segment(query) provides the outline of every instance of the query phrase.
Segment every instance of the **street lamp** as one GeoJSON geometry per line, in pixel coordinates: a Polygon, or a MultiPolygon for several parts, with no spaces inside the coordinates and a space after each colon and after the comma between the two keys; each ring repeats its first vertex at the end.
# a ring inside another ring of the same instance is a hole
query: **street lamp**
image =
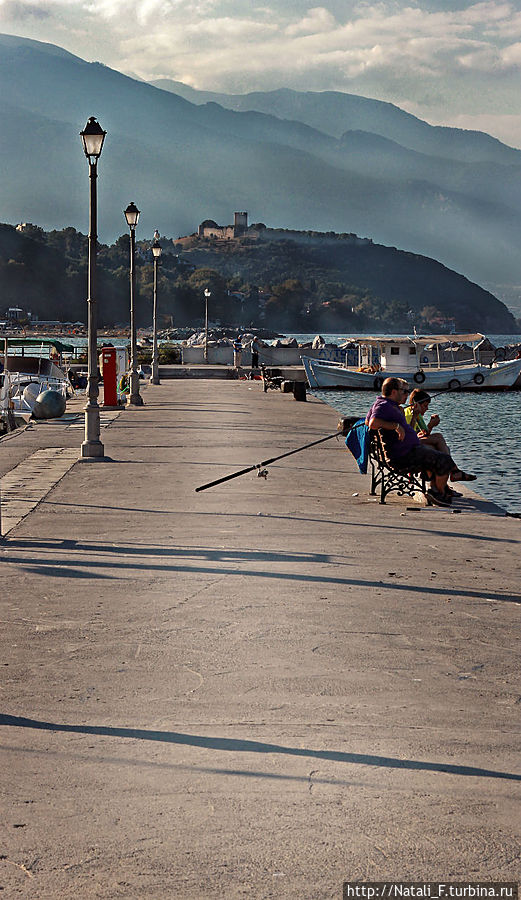
{"type": "Polygon", "coordinates": [[[139,377],[137,371],[137,335],[135,311],[136,278],[135,273],[135,231],[138,221],[140,213],[135,203],[131,202],[127,207],[124,212],[125,217],[130,230],[130,314],[131,336],[131,357],[130,390],[127,400],[127,405],[143,406],[143,401],[140,393],[139,384],[139,377]]]}
{"type": "Polygon", "coordinates": [[[88,265],[88,374],[87,403],[85,407],[85,438],[81,446],[81,458],[90,459],[104,458],[104,447],[100,439],[100,418],[98,400],[99,391],[98,382],[97,337],[97,279],[96,274],[97,230],[97,162],[100,157],[106,132],[102,129],[95,117],[90,117],[81,135],[84,150],[89,166],[90,193],[89,206],[88,265]]]}
{"type": "Polygon", "coordinates": [[[153,341],[152,364],[152,376],[151,380],[153,384],[159,384],[160,382],[158,371],[158,356],[157,333],[157,294],[158,272],[158,265],[162,252],[162,248],[159,240],[160,236],[157,229],[154,234],[154,241],[152,245],[152,249],[154,268],[153,297],[153,341]]]}
{"type": "Polygon", "coordinates": [[[208,301],[211,295],[211,291],[207,288],[204,292],[205,300],[205,334],[204,357],[205,363],[208,363],[208,301]]]}

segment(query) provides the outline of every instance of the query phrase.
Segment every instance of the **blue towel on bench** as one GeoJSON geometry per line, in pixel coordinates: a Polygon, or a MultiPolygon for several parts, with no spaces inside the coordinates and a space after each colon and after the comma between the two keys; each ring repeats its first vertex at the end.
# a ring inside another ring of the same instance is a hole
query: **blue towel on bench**
{"type": "Polygon", "coordinates": [[[347,447],[355,458],[361,475],[367,473],[370,438],[370,430],[366,425],[364,419],[360,419],[354,425],[348,433],[345,442],[347,447]]]}

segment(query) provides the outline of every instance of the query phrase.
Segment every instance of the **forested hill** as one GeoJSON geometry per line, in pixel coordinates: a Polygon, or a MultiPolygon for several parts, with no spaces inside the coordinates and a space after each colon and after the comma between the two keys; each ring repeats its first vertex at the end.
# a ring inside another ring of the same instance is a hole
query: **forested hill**
{"type": "Polygon", "coordinates": [[[456,330],[478,330],[499,333],[515,333],[520,327],[506,306],[489,292],[431,258],[376,244],[351,234],[303,232],[267,228],[253,225],[258,237],[255,241],[222,241],[194,239],[188,246],[184,244],[184,258],[199,267],[214,269],[247,291],[256,286],[261,289],[265,304],[265,319],[269,325],[278,329],[299,326],[303,331],[322,330],[384,329],[390,331],[410,330],[412,325],[437,330],[454,322],[456,330]]]}
{"type": "MultiPolygon", "coordinates": [[[[195,236],[182,242],[163,237],[159,284],[159,311],[163,323],[196,326],[204,321],[204,289],[211,289],[210,319],[241,327],[251,325],[289,331],[409,331],[414,324],[418,329],[438,331],[454,324],[457,330],[515,334],[520,327],[505,305],[491,294],[432,259],[371,243],[353,236],[269,229],[257,224],[241,241],[202,240],[195,236]]],[[[0,318],[14,305],[45,319],[86,322],[87,264],[87,237],[73,228],[47,232],[33,225],[21,233],[11,225],[0,225],[0,318]]],[[[111,245],[100,245],[98,255],[99,291],[98,321],[103,325],[129,322],[129,239],[127,233],[111,245]]],[[[149,241],[137,241],[136,269],[138,295],[137,324],[150,325],[152,316],[153,265],[149,241]]]]}

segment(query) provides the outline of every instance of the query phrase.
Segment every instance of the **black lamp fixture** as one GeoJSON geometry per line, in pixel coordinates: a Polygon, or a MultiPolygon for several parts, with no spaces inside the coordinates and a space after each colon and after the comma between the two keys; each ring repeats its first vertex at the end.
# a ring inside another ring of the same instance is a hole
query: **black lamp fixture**
{"type": "Polygon", "coordinates": [[[160,235],[157,229],[154,233],[154,241],[152,245],[152,253],[154,258],[160,258],[162,254],[162,249],[160,241],[160,235]]]}
{"type": "Polygon", "coordinates": [[[127,207],[124,212],[125,217],[128,225],[131,230],[133,230],[136,228],[140,215],[140,211],[137,207],[133,201],[127,207]]]}
{"type": "Polygon", "coordinates": [[[82,139],[84,151],[87,158],[90,164],[95,164],[101,153],[106,133],[100,126],[95,117],[90,117],[84,129],[80,134],[82,139]]]}

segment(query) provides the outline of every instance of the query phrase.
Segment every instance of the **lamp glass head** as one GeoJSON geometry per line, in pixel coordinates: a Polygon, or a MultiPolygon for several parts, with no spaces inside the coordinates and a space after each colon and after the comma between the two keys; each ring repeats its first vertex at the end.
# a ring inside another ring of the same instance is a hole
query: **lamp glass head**
{"type": "Polygon", "coordinates": [[[127,207],[124,212],[127,223],[131,229],[135,228],[137,225],[140,213],[140,212],[135,203],[131,202],[127,207]]]}
{"type": "Polygon", "coordinates": [[[154,258],[158,258],[161,256],[162,252],[162,248],[160,242],[156,239],[152,245],[152,253],[154,257],[154,258]]]}
{"type": "Polygon", "coordinates": [[[84,129],[80,134],[81,135],[85,154],[90,161],[98,159],[101,153],[106,132],[100,126],[95,117],[90,117],[84,129]]]}

